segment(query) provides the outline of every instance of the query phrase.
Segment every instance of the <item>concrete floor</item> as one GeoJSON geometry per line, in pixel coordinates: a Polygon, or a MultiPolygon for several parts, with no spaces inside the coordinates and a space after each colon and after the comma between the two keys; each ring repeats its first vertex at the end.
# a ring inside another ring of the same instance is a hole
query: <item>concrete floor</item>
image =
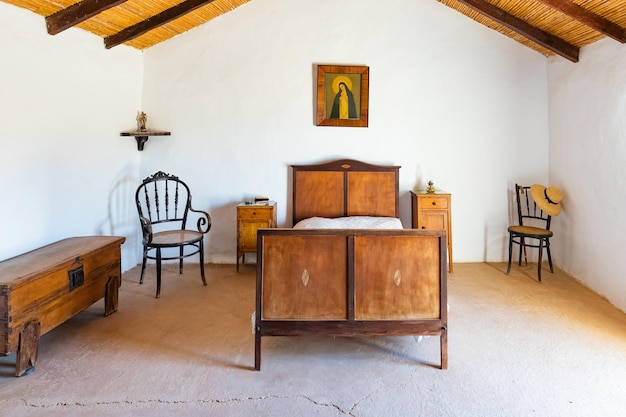
{"type": "Polygon", "coordinates": [[[154,266],[148,268],[145,285],[138,285],[139,267],[124,273],[118,312],[104,318],[102,301],[42,337],[36,371],[21,378],[13,377],[15,354],[0,358],[0,416],[360,416],[482,416],[595,416],[621,416],[626,408],[626,315],[558,270],[554,275],[544,270],[542,284],[536,283],[536,264],[521,268],[514,266],[510,276],[504,275],[505,264],[455,264],[455,272],[449,276],[449,370],[439,370],[439,338],[391,337],[264,337],[262,371],[254,371],[254,341],[249,320],[254,309],[255,267],[247,264],[238,275],[233,265],[207,265],[207,287],[202,286],[197,265],[189,264],[181,277],[172,266],[167,265],[160,299],[155,299],[154,266]]]}

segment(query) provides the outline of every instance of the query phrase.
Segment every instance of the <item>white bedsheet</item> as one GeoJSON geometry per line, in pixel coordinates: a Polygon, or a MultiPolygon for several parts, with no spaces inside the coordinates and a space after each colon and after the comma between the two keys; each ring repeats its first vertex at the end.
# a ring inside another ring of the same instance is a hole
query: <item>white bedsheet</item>
{"type": "Polygon", "coordinates": [[[402,223],[398,218],[388,217],[354,216],[349,217],[331,218],[315,217],[304,219],[297,223],[293,229],[402,229],[402,223]]]}

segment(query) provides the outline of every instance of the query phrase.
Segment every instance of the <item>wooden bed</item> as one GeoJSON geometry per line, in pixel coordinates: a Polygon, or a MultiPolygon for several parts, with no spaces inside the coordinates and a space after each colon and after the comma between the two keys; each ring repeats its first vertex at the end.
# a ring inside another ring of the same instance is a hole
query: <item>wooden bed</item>
{"type": "MultiPolygon", "coordinates": [[[[442,370],[447,368],[447,294],[446,231],[405,229],[397,230],[365,229],[299,229],[279,228],[258,230],[255,330],[255,370],[261,370],[261,340],[263,336],[292,336],[315,335],[348,336],[403,335],[434,335],[440,337],[440,362],[442,370]]],[[[399,167],[374,165],[345,159],[322,164],[292,166],[293,210],[294,225],[301,220],[312,217],[335,218],[349,216],[399,217],[399,167]]]]}

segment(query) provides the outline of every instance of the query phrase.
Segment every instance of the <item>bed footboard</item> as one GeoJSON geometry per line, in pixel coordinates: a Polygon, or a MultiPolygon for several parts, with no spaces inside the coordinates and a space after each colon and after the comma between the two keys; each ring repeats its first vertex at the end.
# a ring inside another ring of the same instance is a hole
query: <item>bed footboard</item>
{"type": "Polygon", "coordinates": [[[261,337],[266,336],[326,335],[339,336],[395,335],[435,335],[440,337],[441,369],[447,369],[447,293],[446,238],[445,231],[425,230],[320,230],[260,229],[258,233],[255,340],[255,370],[261,370],[261,337]]]}

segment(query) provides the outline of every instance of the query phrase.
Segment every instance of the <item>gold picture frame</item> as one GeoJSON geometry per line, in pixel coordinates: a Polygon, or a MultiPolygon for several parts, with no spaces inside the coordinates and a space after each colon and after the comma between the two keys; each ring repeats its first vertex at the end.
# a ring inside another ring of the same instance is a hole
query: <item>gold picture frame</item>
{"type": "Polygon", "coordinates": [[[365,66],[318,65],[317,70],[317,126],[368,127],[369,97],[369,67],[365,66]]]}

